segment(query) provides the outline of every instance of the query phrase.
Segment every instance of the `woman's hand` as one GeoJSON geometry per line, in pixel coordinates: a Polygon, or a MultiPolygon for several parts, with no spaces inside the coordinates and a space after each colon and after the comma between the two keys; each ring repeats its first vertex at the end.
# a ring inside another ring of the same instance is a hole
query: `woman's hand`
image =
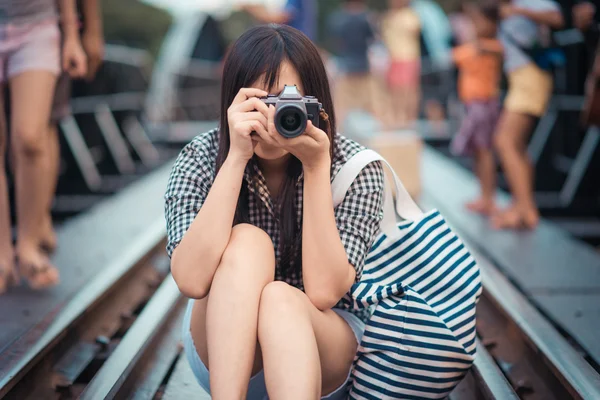
{"type": "Polygon", "coordinates": [[[309,119],[305,132],[299,136],[294,138],[286,138],[280,135],[276,129],[274,120],[276,108],[271,105],[268,108],[268,113],[267,130],[266,134],[260,133],[260,140],[270,145],[282,148],[290,153],[300,160],[305,171],[317,169],[323,167],[329,168],[331,162],[330,155],[330,143],[329,138],[324,131],[314,126],[309,119]]]}
{"type": "Polygon", "coordinates": [[[62,51],[62,56],[63,70],[67,72],[71,78],[82,78],[86,75],[87,69],[87,59],[78,37],[72,35],[65,38],[62,51]]]}
{"type": "Polygon", "coordinates": [[[89,82],[93,80],[102,62],[104,54],[104,41],[101,33],[93,31],[85,30],[82,36],[82,45],[87,57],[87,71],[86,78],[89,82]]]}
{"type": "Polygon", "coordinates": [[[268,135],[267,128],[267,114],[269,110],[265,103],[258,98],[267,96],[267,92],[259,89],[251,88],[242,88],[237,94],[228,110],[228,119],[230,135],[230,143],[229,156],[237,158],[246,163],[253,156],[255,144],[252,137],[252,133],[255,132],[262,137],[268,135]]]}

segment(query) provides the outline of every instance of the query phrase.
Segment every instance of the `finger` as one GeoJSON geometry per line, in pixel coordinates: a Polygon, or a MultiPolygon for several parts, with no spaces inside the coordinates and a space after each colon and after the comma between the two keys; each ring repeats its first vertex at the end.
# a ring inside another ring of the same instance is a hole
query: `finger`
{"type": "Polygon", "coordinates": [[[267,118],[261,112],[255,111],[253,112],[249,112],[241,113],[239,117],[240,121],[255,120],[259,121],[266,128],[268,123],[267,118]]]}
{"type": "Polygon", "coordinates": [[[65,71],[70,74],[70,67],[71,65],[69,56],[63,55],[62,60],[62,67],[63,71],[65,71]]]}
{"type": "Polygon", "coordinates": [[[312,122],[313,121],[308,120],[307,125],[307,127],[304,134],[320,142],[324,140],[329,140],[329,139],[326,133],[322,130],[316,127],[312,122]]]}
{"type": "Polygon", "coordinates": [[[263,124],[258,121],[254,120],[255,121],[247,121],[245,122],[249,124],[250,129],[249,134],[253,137],[259,136],[260,140],[271,144],[272,142],[270,138],[270,136],[263,124]]]}
{"type": "Polygon", "coordinates": [[[268,95],[269,94],[265,91],[260,89],[252,88],[242,88],[235,97],[232,103],[233,104],[238,104],[243,102],[250,98],[255,97],[263,97],[268,95]]]}
{"type": "Polygon", "coordinates": [[[278,134],[276,129],[275,122],[275,116],[276,110],[274,106],[269,104],[267,114],[267,128],[268,132],[274,134],[278,134]]]}
{"type": "Polygon", "coordinates": [[[256,97],[253,97],[248,99],[236,106],[236,111],[244,112],[253,111],[260,111],[263,115],[267,116],[268,110],[268,106],[260,99],[256,97]]]}

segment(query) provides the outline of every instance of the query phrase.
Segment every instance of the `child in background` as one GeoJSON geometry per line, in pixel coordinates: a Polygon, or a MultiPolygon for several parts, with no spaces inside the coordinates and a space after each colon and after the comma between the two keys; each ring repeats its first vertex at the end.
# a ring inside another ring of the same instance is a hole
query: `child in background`
{"type": "Polygon", "coordinates": [[[389,0],[390,10],[382,22],[381,34],[390,55],[391,61],[388,73],[388,83],[391,93],[391,113],[388,124],[395,128],[403,127],[417,119],[420,99],[420,59],[421,55],[420,42],[421,23],[417,14],[410,6],[410,0],[389,0]]]}
{"type": "Polygon", "coordinates": [[[534,48],[541,48],[548,38],[543,33],[549,29],[559,30],[564,26],[564,18],[559,4],[551,0],[506,0],[500,5],[502,20],[499,37],[504,47],[504,67],[508,80],[508,90],[495,139],[495,146],[513,198],[513,204],[492,217],[492,226],[496,229],[534,229],[539,222],[539,213],[535,201],[533,184],[534,180],[534,167],[527,153],[527,141],[533,129],[536,118],[542,117],[545,113],[553,92],[553,75],[548,67],[554,63],[555,50],[530,52],[534,48]]]}
{"type": "Polygon", "coordinates": [[[481,187],[480,198],[467,204],[467,208],[474,212],[490,215],[495,211],[496,167],[493,151],[493,138],[500,112],[500,105],[498,97],[503,48],[500,42],[496,39],[499,16],[499,7],[490,2],[484,3],[472,2],[465,6],[465,10],[472,22],[476,35],[475,40],[457,47],[453,52],[453,58],[459,70],[459,79],[458,83],[459,95],[466,108],[466,114],[459,132],[451,144],[452,152],[458,155],[473,155],[475,159],[475,171],[479,179],[481,187]]]}

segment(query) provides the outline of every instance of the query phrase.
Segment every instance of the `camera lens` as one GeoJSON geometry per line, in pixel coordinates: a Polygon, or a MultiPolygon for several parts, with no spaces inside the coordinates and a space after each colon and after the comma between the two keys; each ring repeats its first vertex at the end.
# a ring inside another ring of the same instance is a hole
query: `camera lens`
{"type": "Polygon", "coordinates": [[[299,114],[300,113],[294,112],[293,111],[287,113],[281,117],[281,126],[287,131],[294,131],[298,129],[300,127],[301,123],[301,118],[299,114]]]}
{"type": "Polygon", "coordinates": [[[306,128],[307,120],[306,114],[302,108],[294,104],[286,104],[280,107],[275,117],[275,123],[277,131],[283,136],[287,138],[293,138],[302,134],[306,128]]]}

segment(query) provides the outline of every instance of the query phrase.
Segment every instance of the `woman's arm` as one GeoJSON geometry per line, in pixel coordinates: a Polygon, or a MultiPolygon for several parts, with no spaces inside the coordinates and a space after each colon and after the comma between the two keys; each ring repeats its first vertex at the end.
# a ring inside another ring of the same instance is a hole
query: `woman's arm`
{"type": "Polygon", "coordinates": [[[244,171],[247,161],[228,157],[217,175],[204,201],[189,228],[173,252],[171,258],[171,269],[173,277],[182,293],[191,298],[203,298],[208,294],[213,277],[222,255],[229,241],[244,171]]]}
{"type": "Polygon", "coordinates": [[[514,7],[514,14],[521,15],[531,20],[536,23],[548,26],[554,29],[559,29],[563,28],[564,24],[564,19],[562,14],[560,10],[553,10],[539,11],[531,10],[526,8],[514,7]]]}
{"type": "Polygon", "coordinates": [[[334,306],[343,296],[354,282],[356,274],[354,268],[350,265],[336,225],[331,189],[329,165],[325,165],[320,168],[313,170],[305,170],[304,183],[302,242],[302,269],[305,292],[313,304],[320,310],[325,310],[334,306]]]}
{"type": "Polygon", "coordinates": [[[317,308],[323,310],[333,307],[347,292],[353,283],[361,278],[364,261],[380,228],[383,212],[384,175],[381,163],[373,163],[363,169],[348,191],[343,201],[335,210],[333,209],[329,171],[305,171],[304,196],[302,267],[305,292],[317,308]]]}
{"type": "Polygon", "coordinates": [[[81,45],[79,34],[79,24],[77,16],[75,0],[60,0],[59,6],[60,10],[60,20],[63,32],[62,65],[62,69],[68,73],[73,78],[81,78],[87,73],[87,65],[86,56],[81,45]]]}
{"type": "Polygon", "coordinates": [[[94,78],[99,67],[101,65],[104,54],[104,44],[102,20],[100,5],[98,0],[84,0],[82,3],[82,11],[84,22],[84,28],[82,38],[82,44],[87,55],[88,69],[86,79],[91,80],[94,78]]]}
{"type": "Polygon", "coordinates": [[[65,41],[70,40],[75,40],[79,41],[79,34],[78,30],[79,28],[79,24],[77,16],[76,4],[75,0],[60,0],[59,4],[61,24],[65,41]]]}

